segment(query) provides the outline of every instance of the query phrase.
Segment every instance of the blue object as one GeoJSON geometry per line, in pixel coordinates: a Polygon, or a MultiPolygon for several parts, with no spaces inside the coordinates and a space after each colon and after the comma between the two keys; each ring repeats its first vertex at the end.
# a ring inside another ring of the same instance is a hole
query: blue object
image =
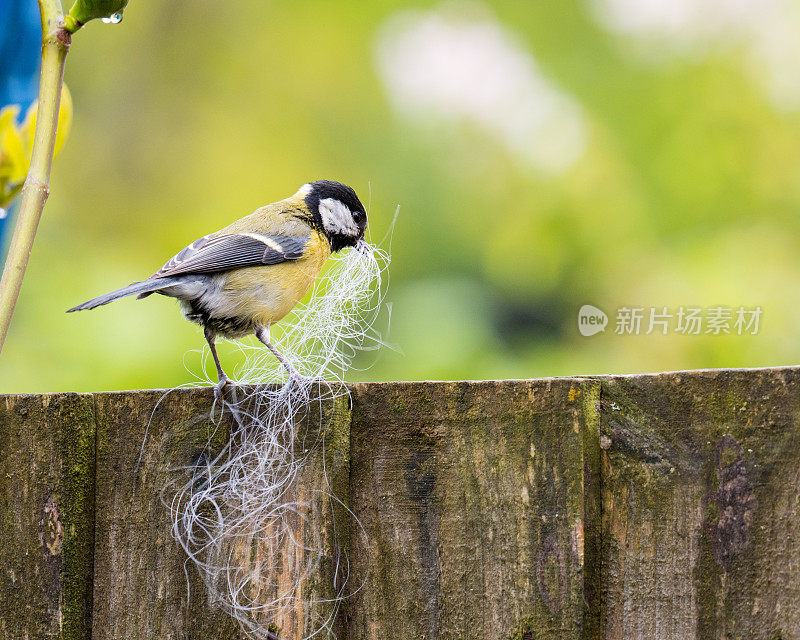
{"type": "MultiPolygon", "coordinates": [[[[10,104],[18,104],[22,106],[21,118],[38,96],[38,88],[41,41],[41,25],[38,4],[35,0],[0,0],[0,107],[10,104]]],[[[11,213],[0,220],[0,250],[5,254],[7,228],[11,213]]]]}

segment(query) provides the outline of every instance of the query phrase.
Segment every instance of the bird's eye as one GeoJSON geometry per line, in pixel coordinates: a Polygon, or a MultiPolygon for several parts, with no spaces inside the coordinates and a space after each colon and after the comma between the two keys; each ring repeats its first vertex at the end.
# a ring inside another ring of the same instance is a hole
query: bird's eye
{"type": "Polygon", "coordinates": [[[364,220],[364,215],[362,211],[357,210],[352,213],[353,218],[356,223],[360,223],[364,220]]]}

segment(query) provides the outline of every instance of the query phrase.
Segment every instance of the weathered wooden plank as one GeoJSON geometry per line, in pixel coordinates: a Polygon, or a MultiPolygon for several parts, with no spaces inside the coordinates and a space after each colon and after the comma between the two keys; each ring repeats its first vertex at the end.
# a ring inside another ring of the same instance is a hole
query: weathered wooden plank
{"type": "MultiPolygon", "coordinates": [[[[294,526],[302,539],[321,536],[325,557],[321,571],[307,583],[303,595],[315,601],[353,593],[333,627],[337,638],[467,639],[610,638],[800,640],[800,369],[689,372],[591,380],[554,380],[487,383],[400,383],[356,385],[351,439],[346,402],[333,408],[323,447],[311,455],[294,494],[308,504],[309,529],[299,516],[294,526]],[[334,507],[322,478],[331,478],[334,495],[349,502],[364,529],[351,528],[343,507],[334,507]],[[345,586],[340,569],[349,565],[351,574],[345,586]]],[[[80,395],[2,396],[0,407],[0,637],[87,639],[93,604],[95,638],[238,639],[241,635],[226,614],[216,611],[190,566],[192,597],[187,604],[183,553],[170,536],[170,520],[160,494],[178,467],[195,463],[211,432],[209,390],[179,390],[162,398],[161,392],[80,395]]],[[[286,640],[302,637],[333,610],[328,604],[290,611],[278,621],[286,640]]],[[[284,565],[299,561],[283,550],[277,554],[284,565]]]]}
{"type": "MultiPolygon", "coordinates": [[[[196,464],[211,436],[218,445],[229,435],[224,427],[220,429],[210,420],[211,389],[173,392],[165,396],[159,392],[107,394],[97,395],[98,431],[97,507],[95,565],[94,637],[100,640],[124,640],[213,638],[223,640],[243,637],[228,615],[210,603],[193,565],[185,565],[185,555],[170,535],[171,519],[161,499],[171,500],[169,491],[162,495],[165,486],[176,477],[176,469],[196,464]],[[191,593],[187,602],[187,574],[191,593]],[[137,471],[140,451],[144,452],[137,471]]],[[[331,614],[335,603],[322,601],[335,596],[335,562],[346,553],[347,519],[340,514],[335,524],[326,474],[337,497],[346,500],[348,459],[349,417],[346,398],[325,403],[321,420],[319,412],[309,417],[305,431],[307,443],[316,441],[316,428],[321,424],[326,428],[322,444],[312,450],[289,498],[297,498],[306,503],[293,522],[293,534],[304,543],[316,536],[313,547],[321,544],[324,554],[320,570],[306,582],[300,595],[303,600],[317,600],[316,604],[294,607],[276,620],[279,635],[286,640],[300,639],[331,614]],[[304,523],[305,516],[318,531],[314,534],[304,523]]],[[[277,551],[284,564],[305,562],[301,552],[290,557],[287,544],[277,551]]],[[[256,553],[275,552],[261,549],[256,553]]]]}
{"type": "Polygon", "coordinates": [[[94,492],[95,423],[91,396],[71,394],[28,396],[5,396],[0,399],[0,569],[0,637],[16,640],[87,640],[91,637],[92,559],[94,492]]]}
{"type": "MultiPolygon", "coordinates": [[[[438,640],[481,638],[526,640],[551,638],[565,640],[597,632],[598,618],[583,596],[585,501],[599,498],[584,493],[584,467],[586,463],[591,488],[596,488],[599,456],[596,412],[599,385],[593,381],[559,380],[471,383],[400,383],[355,385],[351,434],[351,506],[364,530],[352,529],[353,576],[362,587],[348,603],[351,640],[396,638],[438,640]],[[583,450],[594,442],[595,453],[583,450]]],[[[594,576],[598,567],[587,570],[594,576]]]]}
{"type": "Polygon", "coordinates": [[[602,387],[603,507],[603,579],[607,638],[668,640],[703,639],[791,640],[800,637],[800,369],[780,370],[687,372],[605,379],[602,387]]]}

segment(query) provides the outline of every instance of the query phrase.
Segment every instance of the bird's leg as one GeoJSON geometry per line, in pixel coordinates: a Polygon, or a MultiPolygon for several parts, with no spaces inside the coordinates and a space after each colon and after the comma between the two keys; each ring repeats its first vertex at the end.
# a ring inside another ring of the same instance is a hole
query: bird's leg
{"type": "Polygon", "coordinates": [[[272,344],[270,340],[270,335],[268,327],[261,326],[256,328],[255,333],[256,337],[267,347],[288,372],[290,379],[300,380],[302,377],[288,361],[272,344]]]}
{"type": "Polygon", "coordinates": [[[241,428],[242,424],[237,411],[238,399],[235,387],[223,370],[215,346],[215,333],[205,326],[204,334],[207,341],[217,369],[218,377],[219,382],[215,386],[215,400],[218,396],[224,400],[224,388],[229,385],[229,389],[231,397],[228,404],[235,421],[241,428]]]}
{"type": "Polygon", "coordinates": [[[229,379],[222,369],[215,345],[215,333],[206,326],[204,330],[205,339],[207,340],[213,358],[216,366],[219,381],[217,386],[221,389],[230,381],[229,379]]]}

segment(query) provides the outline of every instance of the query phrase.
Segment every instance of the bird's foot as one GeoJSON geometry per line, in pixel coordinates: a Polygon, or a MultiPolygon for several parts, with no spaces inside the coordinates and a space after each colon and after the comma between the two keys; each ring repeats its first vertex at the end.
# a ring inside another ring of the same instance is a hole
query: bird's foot
{"type": "Polygon", "coordinates": [[[234,420],[239,427],[243,426],[238,409],[238,396],[235,383],[229,379],[225,374],[219,375],[219,381],[214,387],[214,391],[215,403],[219,402],[224,413],[225,408],[230,412],[234,420]]]}
{"type": "Polygon", "coordinates": [[[288,388],[293,387],[297,388],[301,388],[306,386],[309,379],[295,371],[290,371],[283,385],[288,388]]]}
{"type": "Polygon", "coordinates": [[[214,392],[215,402],[219,402],[224,404],[225,399],[224,396],[224,390],[227,385],[231,384],[230,380],[227,376],[223,375],[219,377],[218,383],[214,386],[214,392]]]}
{"type": "Polygon", "coordinates": [[[225,386],[229,384],[233,384],[229,378],[224,374],[223,374],[219,376],[219,379],[218,383],[214,386],[220,390],[222,390],[225,386]]]}
{"type": "Polygon", "coordinates": [[[307,386],[320,383],[324,383],[324,380],[318,376],[307,376],[302,374],[296,369],[285,359],[281,357],[281,363],[287,372],[288,375],[286,384],[294,384],[298,386],[307,386]]]}
{"type": "Polygon", "coordinates": [[[308,379],[301,374],[291,365],[285,361],[281,364],[283,364],[287,371],[288,375],[288,379],[297,382],[303,382],[308,379]]]}

